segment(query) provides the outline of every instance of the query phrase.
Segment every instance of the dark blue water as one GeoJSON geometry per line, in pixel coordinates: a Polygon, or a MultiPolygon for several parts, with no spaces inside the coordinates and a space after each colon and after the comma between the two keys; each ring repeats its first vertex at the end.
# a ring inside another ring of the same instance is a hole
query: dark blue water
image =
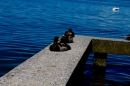
{"type": "MultiPolygon", "coordinates": [[[[0,58],[0,76],[4,75],[6,73],[21,63],[35,54],[48,45],[52,42],[54,36],[61,36],[68,28],[72,28],[74,31],[76,35],[83,35],[87,36],[104,37],[122,39],[124,39],[124,36],[130,33],[130,1],[128,0],[93,0],[1,0],[0,3],[0,58]],[[118,7],[121,9],[117,12],[113,12],[112,9],[114,7],[118,7]]],[[[118,55],[109,55],[108,58],[107,63],[107,67],[105,79],[112,82],[123,84],[130,82],[130,68],[129,70],[130,64],[130,56],[118,55]]],[[[93,59],[91,58],[86,63],[90,68],[92,65],[93,59]]],[[[86,75],[91,77],[91,67],[89,72],[89,70],[85,71],[86,75]]],[[[93,55],[91,56],[90,57],[93,57],[93,55]]]]}

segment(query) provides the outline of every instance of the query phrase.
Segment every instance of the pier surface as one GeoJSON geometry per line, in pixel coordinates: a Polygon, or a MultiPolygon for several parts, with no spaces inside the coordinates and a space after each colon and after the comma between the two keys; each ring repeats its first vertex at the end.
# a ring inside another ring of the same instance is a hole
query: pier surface
{"type": "Polygon", "coordinates": [[[74,43],[70,43],[69,45],[70,45],[72,49],[68,51],[60,52],[52,52],[49,50],[49,46],[48,46],[30,58],[12,70],[6,74],[2,77],[0,79],[0,86],[65,86],[71,75],[77,65],[83,54],[89,44],[91,40],[91,39],[84,36],[76,36],[74,39],[74,43]]]}
{"type": "MultiPolygon", "coordinates": [[[[78,80],[80,82],[83,70],[83,66],[85,63],[91,51],[92,52],[97,53],[94,55],[100,55],[102,60],[102,54],[99,53],[106,53],[105,55],[106,57],[107,53],[119,54],[123,54],[130,55],[130,42],[125,40],[123,40],[104,38],[91,37],[83,36],[76,36],[74,39],[74,43],[70,43],[69,45],[70,45],[72,49],[67,51],[59,52],[53,52],[49,50],[49,46],[48,46],[33,56],[22,63],[0,78],[0,86],[77,86],[73,84],[76,83],[78,84],[78,80]],[[74,85],[69,85],[72,84],[74,85]]],[[[97,59],[94,63],[98,65],[99,61],[97,59]]],[[[95,56],[96,58],[98,57],[96,56],[95,56]]],[[[104,63],[106,61],[105,59],[104,63]]]]}

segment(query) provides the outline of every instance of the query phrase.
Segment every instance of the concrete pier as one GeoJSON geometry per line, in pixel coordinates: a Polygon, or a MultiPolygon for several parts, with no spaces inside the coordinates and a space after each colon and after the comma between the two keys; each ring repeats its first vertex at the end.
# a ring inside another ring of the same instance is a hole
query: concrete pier
{"type": "Polygon", "coordinates": [[[35,55],[24,62],[18,66],[2,77],[0,79],[0,86],[65,86],[68,81],[70,77],[77,65],[83,55],[89,44],[91,40],[92,39],[84,36],[76,36],[74,39],[74,43],[68,44],[70,45],[72,49],[68,51],[60,52],[53,52],[49,51],[49,46],[48,46],[35,55]]]}
{"type": "MultiPolygon", "coordinates": [[[[0,86],[82,86],[83,74],[85,63],[86,62],[88,57],[91,52],[94,52],[95,56],[94,57],[94,66],[103,69],[103,73],[101,77],[104,77],[105,73],[106,62],[107,56],[108,53],[115,54],[121,54],[130,55],[130,42],[125,40],[114,39],[104,38],[93,37],[81,36],[76,36],[74,39],[74,43],[70,43],[69,45],[70,45],[72,49],[68,51],[59,52],[55,52],[49,51],[49,46],[48,46],[18,66],[0,78],[0,86]]],[[[104,84],[104,82],[100,83],[96,81],[94,79],[93,82],[95,86],[98,83],[98,85],[102,84],[104,84]]],[[[97,73],[94,73],[95,77],[96,76],[95,74],[97,73]]]]}

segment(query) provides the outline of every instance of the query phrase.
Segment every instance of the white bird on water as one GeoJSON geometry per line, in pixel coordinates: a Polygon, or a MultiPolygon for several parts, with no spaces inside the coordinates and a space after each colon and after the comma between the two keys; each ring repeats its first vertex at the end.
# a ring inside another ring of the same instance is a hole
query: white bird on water
{"type": "Polygon", "coordinates": [[[119,11],[119,7],[115,7],[111,10],[115,11],[119,11]]]}

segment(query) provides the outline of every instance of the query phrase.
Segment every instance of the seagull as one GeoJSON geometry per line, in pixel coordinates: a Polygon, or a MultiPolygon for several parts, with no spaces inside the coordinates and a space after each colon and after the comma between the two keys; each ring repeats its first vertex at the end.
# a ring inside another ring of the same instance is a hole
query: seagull
{"type": "Polygon", "coordinates": [[[111,10],[115,11],[119,11],[119,7],[115,7],[111,10]]]}

